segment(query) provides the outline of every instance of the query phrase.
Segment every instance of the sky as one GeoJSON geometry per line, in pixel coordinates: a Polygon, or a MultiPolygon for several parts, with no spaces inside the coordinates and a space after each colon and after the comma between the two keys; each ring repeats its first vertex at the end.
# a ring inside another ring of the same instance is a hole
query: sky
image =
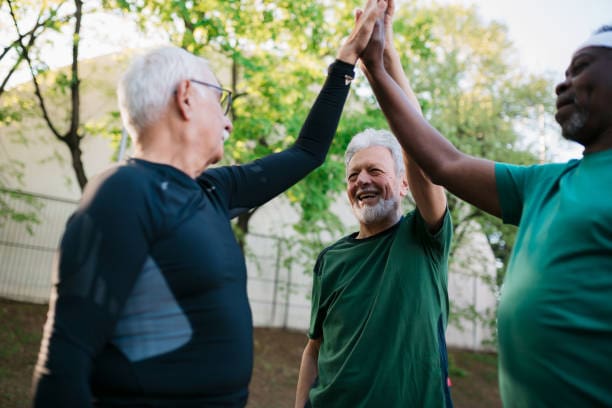
{"type": "MultiPolygon", "coordinates": [[[[442,3],[457,3],[465,5],[475,5],[479,13],[485,21],[494,20],[505,24],[508,28],[508,33],[519,54],[520,62],[529,72],[550,74],[556,83],[562,80],[566,69],[576,48],[597,28],[605,24],[612,24],[612,0],[436,0],[442,3]]],[[[553,124],[547,135],[541,137],[541,141],[550,147],[547,156],[549,160],[560,161],[581,157],[582,148],[576,144],[563,141],[559,135],[558,125],[553,124]]],[[[554,89],[551,89],[551,98],[554,98],[554,89]]],[[[426,4],[432,0],[419,0],[426,4]]],[[[402,0],[396,0],[399,8],[402,0]]],[[[155,39],[148,38],[148,43],[155,39]]],[[[137,37],[132,39],[138,41],[137,37]]]]}
{"type": "MultiPolygon", "coordinates": [[[[508,34],[519,54],[520,62],[529,72],[552,74],[556,84],[564,78],[564,73],[576,48],[586,40],[594,30],[605,24],[612,25],[612,0],[437,0],[443,3],[468,5],[475,5],[480,15],[487,21],[494,20],[505,24],[508,29],[508,34]]],[[[547,147],[546,157],[553,161],[564,161],[582,156],[582,147],[577,144],[562,140],[559,128],[555,123],[544,135],[540,135],[541,140],[547,147]]],[[[551,98],[555,97],[551,88],[551,98]]],[[[425,3],[430,0],[420,0],[425,3]]]]}
{"type": "MultiPolygon", "coordinates": [[[[551,74],[556,83],[560,81],[575,49],[598,27],[605,24],[612,24],[612,0],[438,0],[436,2],[468,5],[475,5],[479,13],[485,21],[494,20],[505,24],[508,28],[509,36],[518,52],[521,64],[530,72],[551,74]]],[[[118,48],[148,46],[164,41],[163,36],[151,34],[144,36],[116,16],[94,17],[85,27],[105,27],[102,32],[98,29],[89,33],[84,32],[82,37],[95,39],[96,44],[81,49],[81,56],[87,58],[118,51],[118,48]]],[[[561,143],[560,154],[555,153],[552,158],[559,160],[580,156],[581,149],[561,143]]],[[[58,58],[52,66],[67,65],[70,61],[68,54],[63,58],[58,58]]],[[[49,53],[54,56],[61,57],[61,53],[51,49],[49,53]]],[[[27,79],[26,75],[15,77],[15,82],[27,79]]],[[[402,0],[396,0],[397,6],[401,7],[402,0]]],[[[425,5],[432,0],[419,0],[425,5]]],[[[555,97],[551,88],[551,98],[555,97]]]]}
{"type": "MultiPolygon", "coordinates": [[[[465,5],[475,5],[479,13],[487,21],[494,20],[504,23],[508,28],[510,37],[519,52],[522,64],[530,71],[538,73],[549,72],[556,74],[555,79],[560,80],[576,46],[586,39],[593,30],[606,23],[612,24],[612,0],[435,0],[442,3],[457,3],[465,5]]],[[[136,47],[142,44],[149,46],[164,40],[161,35],[157,36],[151,33],[146,36],[141,35],[118,17],[106,15],[102,17],[94,17],[85,27],[106,27],[101,31],[97,28],[88,36],[99,39],[95,45],[81,50],[81,55],[86,58],[115,51],[120,47],[136,47]]],[[[63,60],[57,62],[66,64],[70,62],[68,54],[63,60]]],[[[419,0],[425,5],[433,0],[419,0]]],[[[52,55],[59,56],[56,50],[51,50],[52,55]]],[[[396,0],[400,8],[402,0],[396,0]]]]}
{"type": "Polygon", "coordinates": [[[595,29],[605,24],[612,24],[612,0],[440,0],[444,3],[448,3],[468,5],[476,5],[481,15],[487,20],[494,20],[504,23],[508,28],[510,38],[514,43],[520,54],[522,64],[534,72],[556,72],[560,81],[574,51],[595,29]]]}

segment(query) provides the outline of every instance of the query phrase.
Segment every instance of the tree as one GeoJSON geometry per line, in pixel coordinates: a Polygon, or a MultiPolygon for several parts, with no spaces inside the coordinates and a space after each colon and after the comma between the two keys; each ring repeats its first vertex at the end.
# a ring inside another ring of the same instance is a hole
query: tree
{"type": "MultiPolygon", "coordinates": [[[[529,149],[525,149],[527,135],[519,131],[519,126],[536,128],[542,107],[548,115],[552,114],[553,100],[550,96],[552,85],[549,78],[526,74],[519,65],[505,26],[495,22],[485,23],[481,20],[475,8],[456,6],[436,6],[418,11],[421,16],[437,21],[432,33],[436,42],[431,48],[432,58],[425,60],[416,60],[408,55],[406,66],[413,72],[415,88],[423,105],[425,114],[434,126],[463,152],[492,160],[522,164],[536,164],[537,158],[529,149]]],[[[506,261],[513,242],[514,234],[506,227],[502,233],[501,222],[464,203],[451,199],[458,241],[469,228],[468,221],[474,221],[480,225],[500,263],[500,282],[503,276],[506,261]]]]}
{"type": "MultiPolygon", "coordinates": [[[[14,1],[0,2],[0,21],[4,22],[0,32],[7,43],[2,45],[2,50],[0,54],[0,66],[7,68],[0,80],[0,125],[5,126],[22,119],[23,111],[27,109],[27,102],[20,100],[5,101],[7,96],[3,97],[12,77],[25,62],[30,63],[28,58],[35,48],[36,43],[46,30],[58,30],[66,20],[66,16],[61,14],[60,10],[63,5],[64,1],[60,1],[55,4],[39,6],[36,2],[23,1],[16,5],[14,1]],[[20,24],[18,20],[25,15],[36,16],[33,20],[20,24]]],[[[24,223],[27,230],[32,233],[32,226],[40,222],[37,213],[42,205],[34,197],[17,193],[6,188],[14,181],[21,184],[24,164],[18,160],[9,158],[0,165],[0,225],[4,225],[7,220],[24,223]]]]}
{"type": "MultiPolygon", "coordinates": [[[[155,0],[107,0],[104,4],[109,8],[118,8],[128,13],[135,13],[144,28],[153,21],[167,31],[170,40],[188,50],[206,57],[211,61],[222,82],[228,83],[236,97],[232,113],[234,128],[231,143],[226,145],[226,163],[243,163],[284,148],[295,140],[304,119],[325,76],[325,65],[332,62],[342,36],[347,35],[352,24],[351,11],[359,2],[355,0],[340,2],[314,2],[242,0],[238,1],[213,0],[198,2],[187,2],[155,0]],[[334,25],[325,23],[334,20],[334,25]]],[[[292,203],[301,207],[304,219],[312,218],[313,209],[304,203],[304,187],[313,185],[315,179],[309,178],[304,185],[293,189],[286,195],[292,203]]],[[[257,209],[253,209],[237,218],[237,235],[241,243],[249,230],[249,221],[257,209]]],[[[329,205],[329,197],[324,201],[329,205]]]]}
{"type": "MultiPolygon", "coordinates": [[[[543,113],[551,117],[553,108],[552,85],[550,78],[525,73],[519,65],[505,26],[495,22],[484,23],[474,7],[435,5],[431,7],[412,11],[408,16],[404,8],[397,20],[401,24],[398,28],[400,42],[404,23],[410,24],[410,18],[423,18],[436,22],[432,27],[432,43],[427,45],[432,57],[426,59],[416,58],[408,53],[405,54],[405,66],[411,74],[426,116],[436,128],[463,152],[492,160],[520,164],[534,164],[538,160],[529,148],[529,137],[534,137],[524,130],[538,128],[538,121],[543,113]]],[[[449,207],[452,213],[455,232],[454,250],[463,244],[464,238],[475,231],[484,233],[496,260],[497,275],[492,279],[483,278],[496,294],[501,286],[514,241],[516,228],[502,224],[501,220],[484,213],[478,209],[449,195],[449,207]]],[[[454,316],[494,323],[495,309],[483,317],[472,310],[455,310],[454,316]]]]}
{"type": "MultiPolygon", "coordinates": [[[[6,7],[2,8],[8,10],[13,31],[13,39],[4,49],[2,57],[7,57],[12,54],[12,66],[3,79],[3,91],[11,76],[24,63],[29,72],[38,109],[38,114],[42,117],[47,130],[60,142],[66,145],[69,149],[72,167],[76,176],[79,186],[82,190],[87,182],[87,178],[82,161],[81,141],[87,135],[86,126],[82,123],[80,102],[81,98],[81,79],[79,73],[79,63],[80,37],[84,7],[83,0],[74,0],[70,3],[66,1],[46,1],[41,4],[24,0],[6,0],[6,7]],[[71,64],[68,72],[61,71],[52,75],[47,64],[40,56],[41,47],[48,45],[42,38],[45,31],[52,30],[58,32],[71,28],[71,42],[70,46],[71,64]],[[68,106],[68,109],[53,113],[49,106],[68,106]],[[32,15],[37,16],[34,22],[28,25],[32,15]],[[58,95],[63,101],[57,102],[58,95]]],[[[17,109],[4,105],[2,112],[2,120],[22,120],[25,99],[21,99],[17,109]]]]}
{"type": "MultiPolygon", "coordinates": [[[[108,12],[128,15],[135,18],[143,29],[164,30],[170,41],[209,59],[224,86],[230,87],[236,96],[232,114],[234,133],[226,148],[226,163],[243,163],[287,147],[294,141],[325,76],[324,67],[332,61],[343,36],[348,34],[353,23],[352,11],[362,0],[302,2],[287,0],[212,0],[198,1],[134,0],[103,0],[102,4],[108,12]]],[[[402,54],[402,60],[428,120],[464,152],[491,159],[523,164],[535,162],[535,156],[525,149],[523,129],[537,121],[542,106],[546,115],[551,113],[550,82],[547,78],[524,74],[518,65],[505,27],[499,23],[483,23],[475,9],[458,6],[421,6],[415,1],[407,0],[399,4],[395,21],[396,45],[402,54]]],[[[51,132],[71,149],[75,171],[79,174],[79,142],[85,135],[99,131],[80,123],[78,104],[81,81],[78,68],[79,34],[83,3],[75,0],[70,9],[66,1],[53,2],[55,15],[44,2],[40,20],[21,29],[17,12],[13,22],[17,35],[11,50],[18,50],[21,60],[29,65],[39,106],[51,132]],[[51,78],[55,93],[65,92],[71,101],[67,131],[61,131],[45,110],[44,95],[36,81],[46,70],[29,45],[36,27],[71,27],[73,34],[71,71],[51,78]]],[[[368,127],[388,127],[361,75],[355,82],[327,160],[324,165],[288,191],[285,196],[300,211],[301,221],[295,226],[304,251],[300,254],[308,271],[322,245],[346,231],[329,207],[345,189],[343,155],[350,136],[368,127]]],[[[499,270],[495,282],[500,283],[513,240],[513,229],[449,195],[457,242],[476,228],[484,232],[498,261],[499,270]]],[[[249,231],[249,221],[257,208],[238,218],[236,230],[240,243],[249,231]]],[[[25,0],[7,0],[7,5],[28,4],[25,0]]],[[[79,183],[86,178],[82,171],[79,183]]]]}

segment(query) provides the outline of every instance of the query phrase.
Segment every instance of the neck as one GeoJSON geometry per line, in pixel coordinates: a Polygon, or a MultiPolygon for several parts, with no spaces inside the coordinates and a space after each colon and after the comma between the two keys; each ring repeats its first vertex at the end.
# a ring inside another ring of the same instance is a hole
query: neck
{"type": "Polygon", "coordinates": [[[612,128],[611,128],[604,131],[594,142],[589,144],[590,145],[585,145],[584,153],[588,154],[589,153],[594,153],[606,150],[612,149],[612,128]]]}
{"type": "Polygon", "coordinates": [[[362,239],[370,237],[378,234],[392,227],[399,221],[401,217],[401,213],[394,213],[393,216],[390,216],[382,220],[377,221],[373,223],[360,223],[360,228],[358,233],[355,239],[362,239]]]}
{"type": "Polygon", "coordinates": [[[164,122],[159,122],[142,130],[139,134],[135,144],[133,157],[156,163],[166,164],[176,168],[187,174],[189,177],[196,178],[206,168],[208,164],[203,165],[202,159],[194,154],[185,142],[186,139],[181,132],[184,129],[171,126],[164,122]]]}

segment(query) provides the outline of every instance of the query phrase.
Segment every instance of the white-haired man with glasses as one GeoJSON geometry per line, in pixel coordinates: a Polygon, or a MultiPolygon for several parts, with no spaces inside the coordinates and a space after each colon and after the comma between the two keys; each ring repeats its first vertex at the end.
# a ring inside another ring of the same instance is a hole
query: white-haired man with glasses
{"type": "Polygon", "coordinates": [[[223,143],[233,129],[227,114],[231,108],[231,93],[222,88],[204,60],[176,47],[159,48],[135,60],[119,84],[118,93],[122,118],[134,141],[134,155],[124,163],[105,172],[89,183],[78,208],[68,223],[60,247],[49,314],[34,375],[34,407],[65,407],[69,406],[242,407],[246,404],[253,357],[252,320],[246,292],[246,265],[232,231],[229,219],[278,195],[323,163],[337,126],[354,72],[354,64],[370,38],[376,18],[384,12],[386,0],[368,0],[363,22],[356,27],[341,49],[293,147],[245,165],[208,168],[223,157],[223,143]]]}

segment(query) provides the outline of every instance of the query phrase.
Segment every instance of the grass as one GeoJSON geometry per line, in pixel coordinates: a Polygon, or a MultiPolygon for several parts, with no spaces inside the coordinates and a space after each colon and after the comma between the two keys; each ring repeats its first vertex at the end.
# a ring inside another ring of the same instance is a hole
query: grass
{"type": "MultiPolygon", "coordinates": [[[[0,299],[0,391],[0,408],[28,408],[32,371],[37,357],[42,330],[48,306],[16,302],[0,299]]],[[[292,407],[302,351],[306,343],[305,333],[269,328],[256,328],[254,332],[255,361],[247,408],[281,408],[292,407]]],[[[453,384],[452,393],[455,408],[501,407],[497,385],[497,355],[490,353],[477,353],[469,351],[449,349],[450,373],[453,384]]]]}

